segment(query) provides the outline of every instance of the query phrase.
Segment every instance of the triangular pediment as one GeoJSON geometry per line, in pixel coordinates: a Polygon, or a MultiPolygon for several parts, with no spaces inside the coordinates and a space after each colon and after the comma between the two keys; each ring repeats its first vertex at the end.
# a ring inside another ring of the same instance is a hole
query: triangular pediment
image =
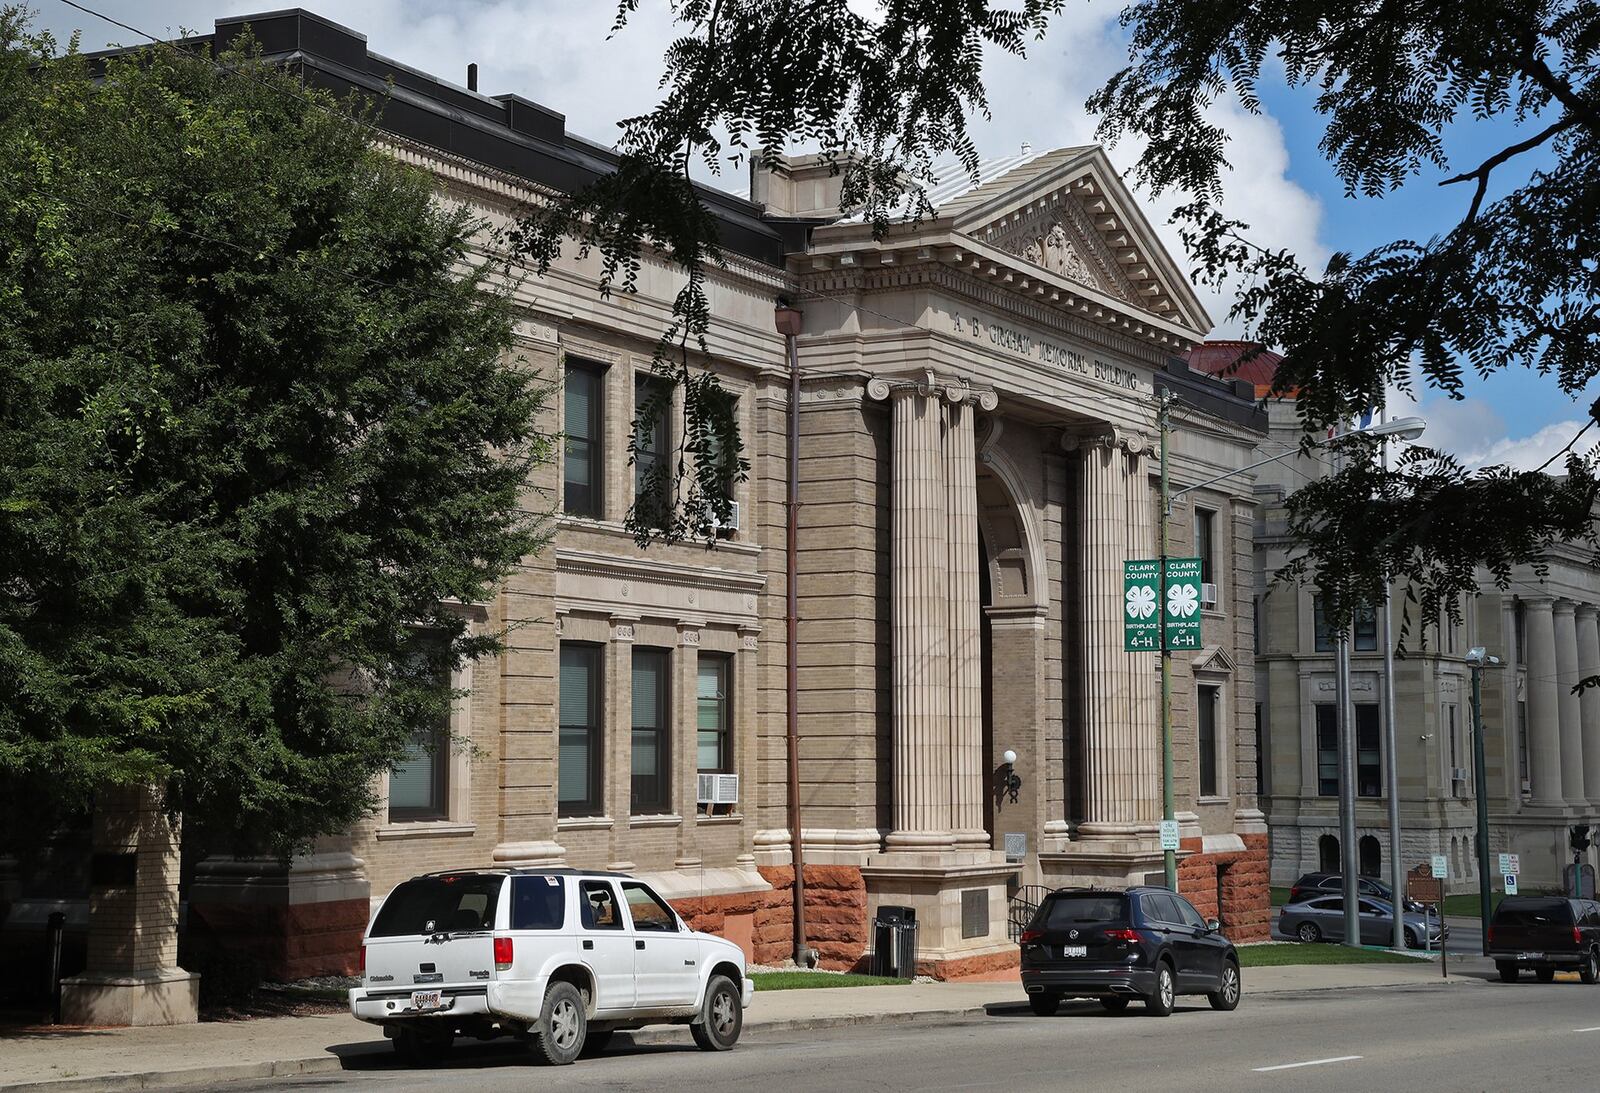
{"type": "Polygon", "coordinates": [[[1098,145],[1051,152],[991,180],[939,211],[953,213],[954,230],[976,241],[1019,258],[1033,266],[1127,306],[1167,319],[1203,334],[1212,326],[1182,269],[1160,241],[1135,199],[1098,145]]]}
{"type": "Polygon", "coordinates": [[[1191,661],[1192,672],[1216,675],[1231,675],[1236,671],[1236,665],[1225,649],[1219,646],[1203,647],[1191,661]]]}

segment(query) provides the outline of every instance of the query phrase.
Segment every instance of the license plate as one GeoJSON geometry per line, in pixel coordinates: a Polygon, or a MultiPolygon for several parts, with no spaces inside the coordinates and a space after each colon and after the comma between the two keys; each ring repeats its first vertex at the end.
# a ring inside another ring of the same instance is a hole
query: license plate
{"type": "Polygon", "coordinates": [[[1067,945],[1063,947],[1063,957],[1082,957],[1086,956],[1086,945],[1067,945]]]}
{"type": "Polygon", "coordinates": [[[1545,954],[1541,951],[1536,952],[1520,952],[1518,955],[1519,959],[1528,960],[1542,959],[1545,954]]]}
{"type": "Polygon", "coordinates": [[[418,1010],[429,1010],[441,1008],[442,1002],[442,991],[438,990],[431,991],[414,991],[411,995],[412,1008],[418,1010]]]}

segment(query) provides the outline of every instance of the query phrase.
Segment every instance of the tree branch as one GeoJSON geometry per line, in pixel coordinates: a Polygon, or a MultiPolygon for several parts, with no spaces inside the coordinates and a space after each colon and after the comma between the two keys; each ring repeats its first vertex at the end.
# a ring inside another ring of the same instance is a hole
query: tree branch
{"type": "Polygon", "coordinates": [[[1477,169],[1440,181],[1440,187],[1474,179],[1478,180],[1477,188],[1464,222],[1469,223],[1475,220],[1485,196],[1490,175],[1495,168],[1518,155],[1542,145],[1557,133],[1579,124],[1580,119],[1570,113],[1537,134],[1506,148],[1485,160],[1477,169]]]}

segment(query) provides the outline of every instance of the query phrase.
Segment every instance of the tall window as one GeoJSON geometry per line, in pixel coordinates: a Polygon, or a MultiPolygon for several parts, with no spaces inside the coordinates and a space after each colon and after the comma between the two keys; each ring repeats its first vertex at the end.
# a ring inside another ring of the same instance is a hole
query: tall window
{"type": "Polygon", "coordinates": [[[1517,665],[1527,665],[1527,623],[1526,604],[1520,600],[1516,602],[1514,613],[1514,638],[1517,665]]]}
{"type": "Polygon", "coordinates": [[[1195,523],[1195,551],[1201,563],[1201,582],[1211,583],[1215,581],[1214,549],[1215,545],[1215,512],[1198,508],[1194,509],[1195,523]]]}
{"type": "Polygon", "coordinates": [[[1337,710],[1334,704],[1323,703],[1315,706],[1318,790],[1320,796],[1337,796],[1339,789],[1339,770],[1337,736],[1337,710]]]}
{"type": "Polygon", "coordinates": [[[1528,734],[1527,703],[1520,699],[1517,703],[1517,727],[1518,769],[1520,773],[1520,781],[1523,786],[1531,787],[1531,776],[1528,759],[1528,734]]]}
{"type": "Polygon", "coordinates": [[[1369,835],[1361,837],[1358,843],[1358,867],[1360,876],[1379,877],[1381,873],[1381,846],[1375,837],[1369,835]]]}
{"type": "Polygon", "coordinates": [[[1256,793],[1263,796],[1271,792],[1266,780],[1266,770],[1264,752],[1265,729],[1264,720],[1265,713],[1263,704],[1258,702],[1255,706],[1255,753],[1256,775],[1256,793]]]}
{"type": "Polygon", "coordinates": [[[601,811],[601,785],[603,742],[601,691],[601,647],[564,642],[560,648],[558,788],[558,813],[562,816],[594,815],[601,811]]]}
{"type": "MultiPolygon", "coordinates": [[[[1352,648],[1356,651],[1375,651],[1378,647],[1376,607],[1370,605],[1361,605],[1355,611],[1352,648]]],[[[1314,650],[1318,652],[1330,652],[1334,650],[1338,635],[1329,624],[1323,600],[1320,594],[1313,598],[1314,650]]]]}
{"type": "Polygon", "coordinates": [[[1376,651],[1378,647],[1378,631],[1376,609],[1373,605],[1367,604],[1359,606],[1355,614],[1353,647],[1355,651],[1376,651]]]}
{"type": "Polygon", "coordinates": [[[668,675],[669,655],[665,650],[634,648],[632,662],[631,807],[634,814],[665,811],[668,803],[668,675]]]}
{"type": "Polygon", "coordinates": [[[727,655],[702,653],[698,657],[697,678],[697,768],[700,772],[731,772],[732,762],[730,735],[730,689],[731,659],[727,655]]]}
{"type": "Polygon", "coordinates": [[[635,515],[649,525],[659,526],[666,522],[670,504],[671,469],[669,464],[671,443],[670,436],[671,386],[662,379],[640,374],[635,381],[634,457],[635,481],[635,515]]]}
{"type": "MultiPolygon", "coordinates": [[[[448,814],[448,774],[450,751],[449,711],[447,707],[416,725],[401,757],[389,771],[388,817],[391,822],[444,819],[448,814]]],[[[433,682],[442,687],[449,686],[448,668],[443,661],[449,639],[442,634],[430,632],[414,635],[417,659],[426,663],[433,682]]]]}
{"type": "Polygon", "coordinates": [[[1336,873],[1341,871],[1341,864],[1339,844],[1337,837],[1330,835],[1323,835],[1318,839],[1319,853],[1319,867],[1322,872],[1332,872],[1336,873]]]}
{"type": "Polygon", "coordinates": [[[1357,795],[1368,797],[1378,797],[1382,795],[1382,771],[1380,741],[1380,721],[1379,706],[1375,704],[1357,704],[1354,710],[1357,741],[1357,795]]]}
{"type": "Polygon", "coordinates": [[[566,370],[564,400],[563,509],[570,514],[597,517],[602,513],[601,484],[603,480],[601,407],[603,402],[603,374],[596,368],[587,364],[569,363],[566,370]]]}
{"type": "Polygon", "coordinates": [[[1328,623],[1323,600],[1320,595],[1314,595],[1313,602],[1314,649],[1317,652],[1330,652],[1334,650],[1335,644],[1335,635],[1328,623]]]}
{"type": "Polygon", "coordinates": [[[1218,792],[1217,767],[1218,763],[1217,721],[1218,687],[1201,685],[1198,689],[1197,729],[1200,770],[1199,775],[1199,792],[1201,796],[1216,796],[1218,792]]]}
{"type": "Polygon", "coordinates": [[[1468,780],[1465,776],[1457,780],[1455,770],[1460,769],[1465,770],[1464,751],[1460,735],[1460,727],[1457,706],[1453,704],[1444,705],[1445,727],[1448,744],[1449,764],[1452,769],[1449,773],[1453,794],[1463,794],[1468,780]]]}

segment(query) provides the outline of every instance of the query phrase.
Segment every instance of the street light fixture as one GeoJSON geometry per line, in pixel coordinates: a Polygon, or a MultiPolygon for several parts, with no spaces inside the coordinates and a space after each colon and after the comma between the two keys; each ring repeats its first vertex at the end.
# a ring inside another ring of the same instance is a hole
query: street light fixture
{"type": "Polygon", "coordinates": [[[1474,729],[1473,741],[1477,824],[1477,839],[1482,949],[1484,957],[1489,955],[1488,938],[1491,913],[1491,887],[1488,855],[1489,851],[1485,750],[1481,706],[1481,675],[1484,668],[1498,668],[1503,666],[1500,658],[1488,653],[1484,646],[1474,646],[1468,650],[1464,659],[1471,673],[1471,699],[1474,729]]]}

